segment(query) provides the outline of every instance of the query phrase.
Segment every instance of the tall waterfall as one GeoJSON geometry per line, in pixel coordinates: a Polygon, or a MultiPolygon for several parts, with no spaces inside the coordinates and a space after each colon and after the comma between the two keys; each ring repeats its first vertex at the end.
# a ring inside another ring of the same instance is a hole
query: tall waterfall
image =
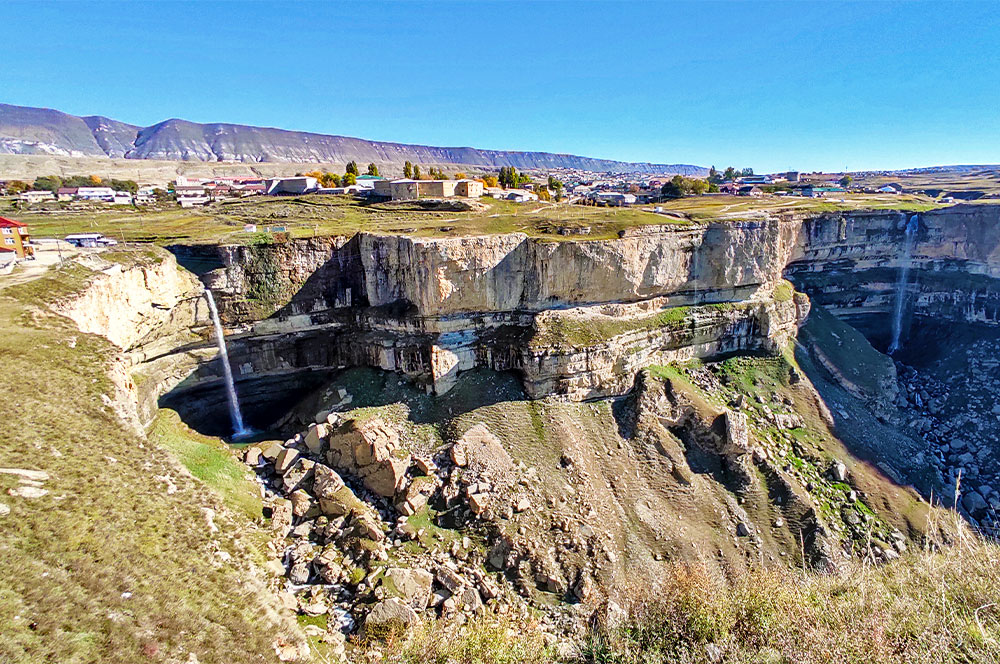
{"type": "Polygon", "coordinates": [[[249,433],[244,426],[229,360],[223,330],[213,295],[210,289],[205,288],[205,292],[211,313],[220,360],[222,364],[226,386],[229,410],[235,437],[241,437],[249,433]]]}
{"type": "Polygon", "coordinates": [[[902,321],[907,287],[912,258],[912,253],[915,235],[919,227],[919,215],[913,214],[906,223],[904,245],[897,284],[892,324],[892,340],[888,350],[889,355],[900,349],[902,329],[902,321]]]}

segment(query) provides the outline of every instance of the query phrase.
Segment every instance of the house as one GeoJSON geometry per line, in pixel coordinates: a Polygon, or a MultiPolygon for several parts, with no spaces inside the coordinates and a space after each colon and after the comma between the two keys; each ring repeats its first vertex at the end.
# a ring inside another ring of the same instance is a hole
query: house
{"type": "Polygon", "coordinates": [[[760,197],[763,196],[763,191],[758,187],[754,185],[745,185],[740,187],[737,191],[737,195],[742,196],[760,197]]]}
{"type": "Polygon", "coordinates": [[[133,205],[133,198],[132,194],[126,191],[115,191],[114,196],[111,202],[117,205],[133,205]]]}
{"type": "Polygon", "coordinates": [[[744,176],[739,179],[740,183],[745,185],[758,184],[771,184],[771,177],[767,175],[750,175],[748,176],[744,176]]]}
{"type": "Polygon", "coordinates": [[[26,202],[30,204],[38,203],[49,200],[56,200],[56,196],[52,191],[44,190],[34,190],[30,191],[25,191],[19,195],[19,200],[26,202]]]}
{"type": "Polygon", "coordinates": [[[77,199],[101,202],[114,202],[115,192],[111,187],[98,186],[94,187],[79,187],[76,196],[77,199]]]}
{"type": "Polygon", "coordinates": [[[106,237],[98,233],[84,233],[82,234],[73,234],[65,236],[65,241],[74,246],[84,248],[92,248],[117,245],[117,241],[106,237]]]}
{"type": "Polygon", "coordinates": [[[896,186],[891,184],[888,184],[876,190],[880,193],[897,194],[901,193],[901,189],[896,186]]]}
{"type": "Polygon", "coordinates": [[[737,195],[738,191],[738,187],[731,183],[724,183],[719,186],[719,190],[721,194],[737,195]]]}
{"type": "Polygon", "coordinates": [[[841,187],[807,185],[801,189],[801,194],[806,197],[822,197],[831,193],[846,193],[845,189],[841,187]]]}
{"type": "Polygon", "coordinates": [[[630,193],[614,192],[597,192],[591,196],[595,201],[611,206],[626,206],[635,204],[637,200],[636,196],[630,193]]]}
{"type": "Polygon", "coordinates": [[[376,196],[393,200],[410,200],[423,197],[434,198],[448,198],[457,196],[472,197],[478,197],[483,195],[483,186],[481,182],[474,180],[424,180],[401,179],[392,181],[382,180],[375,181],[373,191],[376,196]]]}
{"type": "Polygon", "coordinates": [[[460,197],[473,198],[478,198],[484,195],[484,185],[482,181],[470,179],[463,179],[456,182],[455,195],[460,197]]]}
{"type": "Polygon", "coordinates": [[[534,201],[538,201],[538,195],[529,191],[518,189],[511,189],[505,191],[502,197],[503,199],[519,203],[534,201]]]}
{"type": "Polygon", "coordinates": [[[296,195],[312,193],[318,190],[318,181],[316,178],[307,176],[300,176],[289,178],[272,178],[264,181],[265,193],[268,195],[296,195]]]}
{"type": "Polygon", "coordinates": [[[155,192],[156,187],[152,185],[141,185],[138,189],[135,198],[135,203],[140,205],[153,203],[156,199],[155,192]]]}
{"type": "Polygon", "coordinates": [[[21,259],[34,257],[34,249],[30,241],[30,235],[28,229],[27,224],[2,217],[0,217],[0,248],[10,251],[13,251],[17,258],[21,259]]]}
{"type": "Polygon", "coordinates": [[[71,201],[77,196],[78,188],[76,187],[60,187],[56,193],[56,199],[59,201],[71,201]]]}

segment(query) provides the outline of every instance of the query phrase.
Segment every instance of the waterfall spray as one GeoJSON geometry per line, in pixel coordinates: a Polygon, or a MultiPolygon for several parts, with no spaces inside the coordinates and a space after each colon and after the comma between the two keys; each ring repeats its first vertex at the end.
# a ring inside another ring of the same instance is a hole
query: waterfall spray
{"type": "Polygon", "coordinates": [[[205,292],[211,313],[220,360],[222,364],[227,393],[229,411],[234,431],[234,439],[244,436],[249,433],[244,426],[229,360],[222,326],[212,292],[206,288],[205,292]]]}
{"type": "Polygon", "coordinates": [[[901,345],[902,323],[906,292],[912,259],[912,253],[915,235],[919,227],[919,217],[915,214],[910,217],[905,228],[905,239],[896,291],[896,295],[892,325],[892,340],[887,353],[892,354],[899,350],[901,345]]]}

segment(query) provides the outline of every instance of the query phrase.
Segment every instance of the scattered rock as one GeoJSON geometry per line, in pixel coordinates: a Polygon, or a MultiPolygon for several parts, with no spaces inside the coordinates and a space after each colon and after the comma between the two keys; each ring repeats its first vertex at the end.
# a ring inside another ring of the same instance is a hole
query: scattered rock
{"type": "Polygon", "coordinates": [[[397,598],[390,598],[374,605],[365,620],[363,628],[364,635],[368,638],[379,639],[385,639],[405,633],[409,628],[417,622],[418,617],[414,610],[403,601],[397,598]]]}

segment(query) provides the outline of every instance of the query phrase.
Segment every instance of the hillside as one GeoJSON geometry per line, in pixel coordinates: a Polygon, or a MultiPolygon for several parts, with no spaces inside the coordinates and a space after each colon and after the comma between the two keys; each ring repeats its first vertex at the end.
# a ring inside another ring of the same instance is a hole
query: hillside
{"type": "Polygon", "coordinates": [[[571,155],[540,152],[485,150],[469,147],[438,147],[374,141],[357,138],[224,123],[200,124],[178,119],[171,119],[143,128],[98,116],[78,117],[54,110],[0,104],[0,154],[117,157],[140,160],[231,161],[246,163],[327,163],[344,164],[353,160],[363,163],[400,164],[406,161],[422,164],[449,164],[494,169],[503,166],[514,166],[520,169],[570,168],[601,172],[637,172],[660,174],[704,175],[708,171],[703,167],[685,164],[657,164],[625,162],[571,155]]]}

